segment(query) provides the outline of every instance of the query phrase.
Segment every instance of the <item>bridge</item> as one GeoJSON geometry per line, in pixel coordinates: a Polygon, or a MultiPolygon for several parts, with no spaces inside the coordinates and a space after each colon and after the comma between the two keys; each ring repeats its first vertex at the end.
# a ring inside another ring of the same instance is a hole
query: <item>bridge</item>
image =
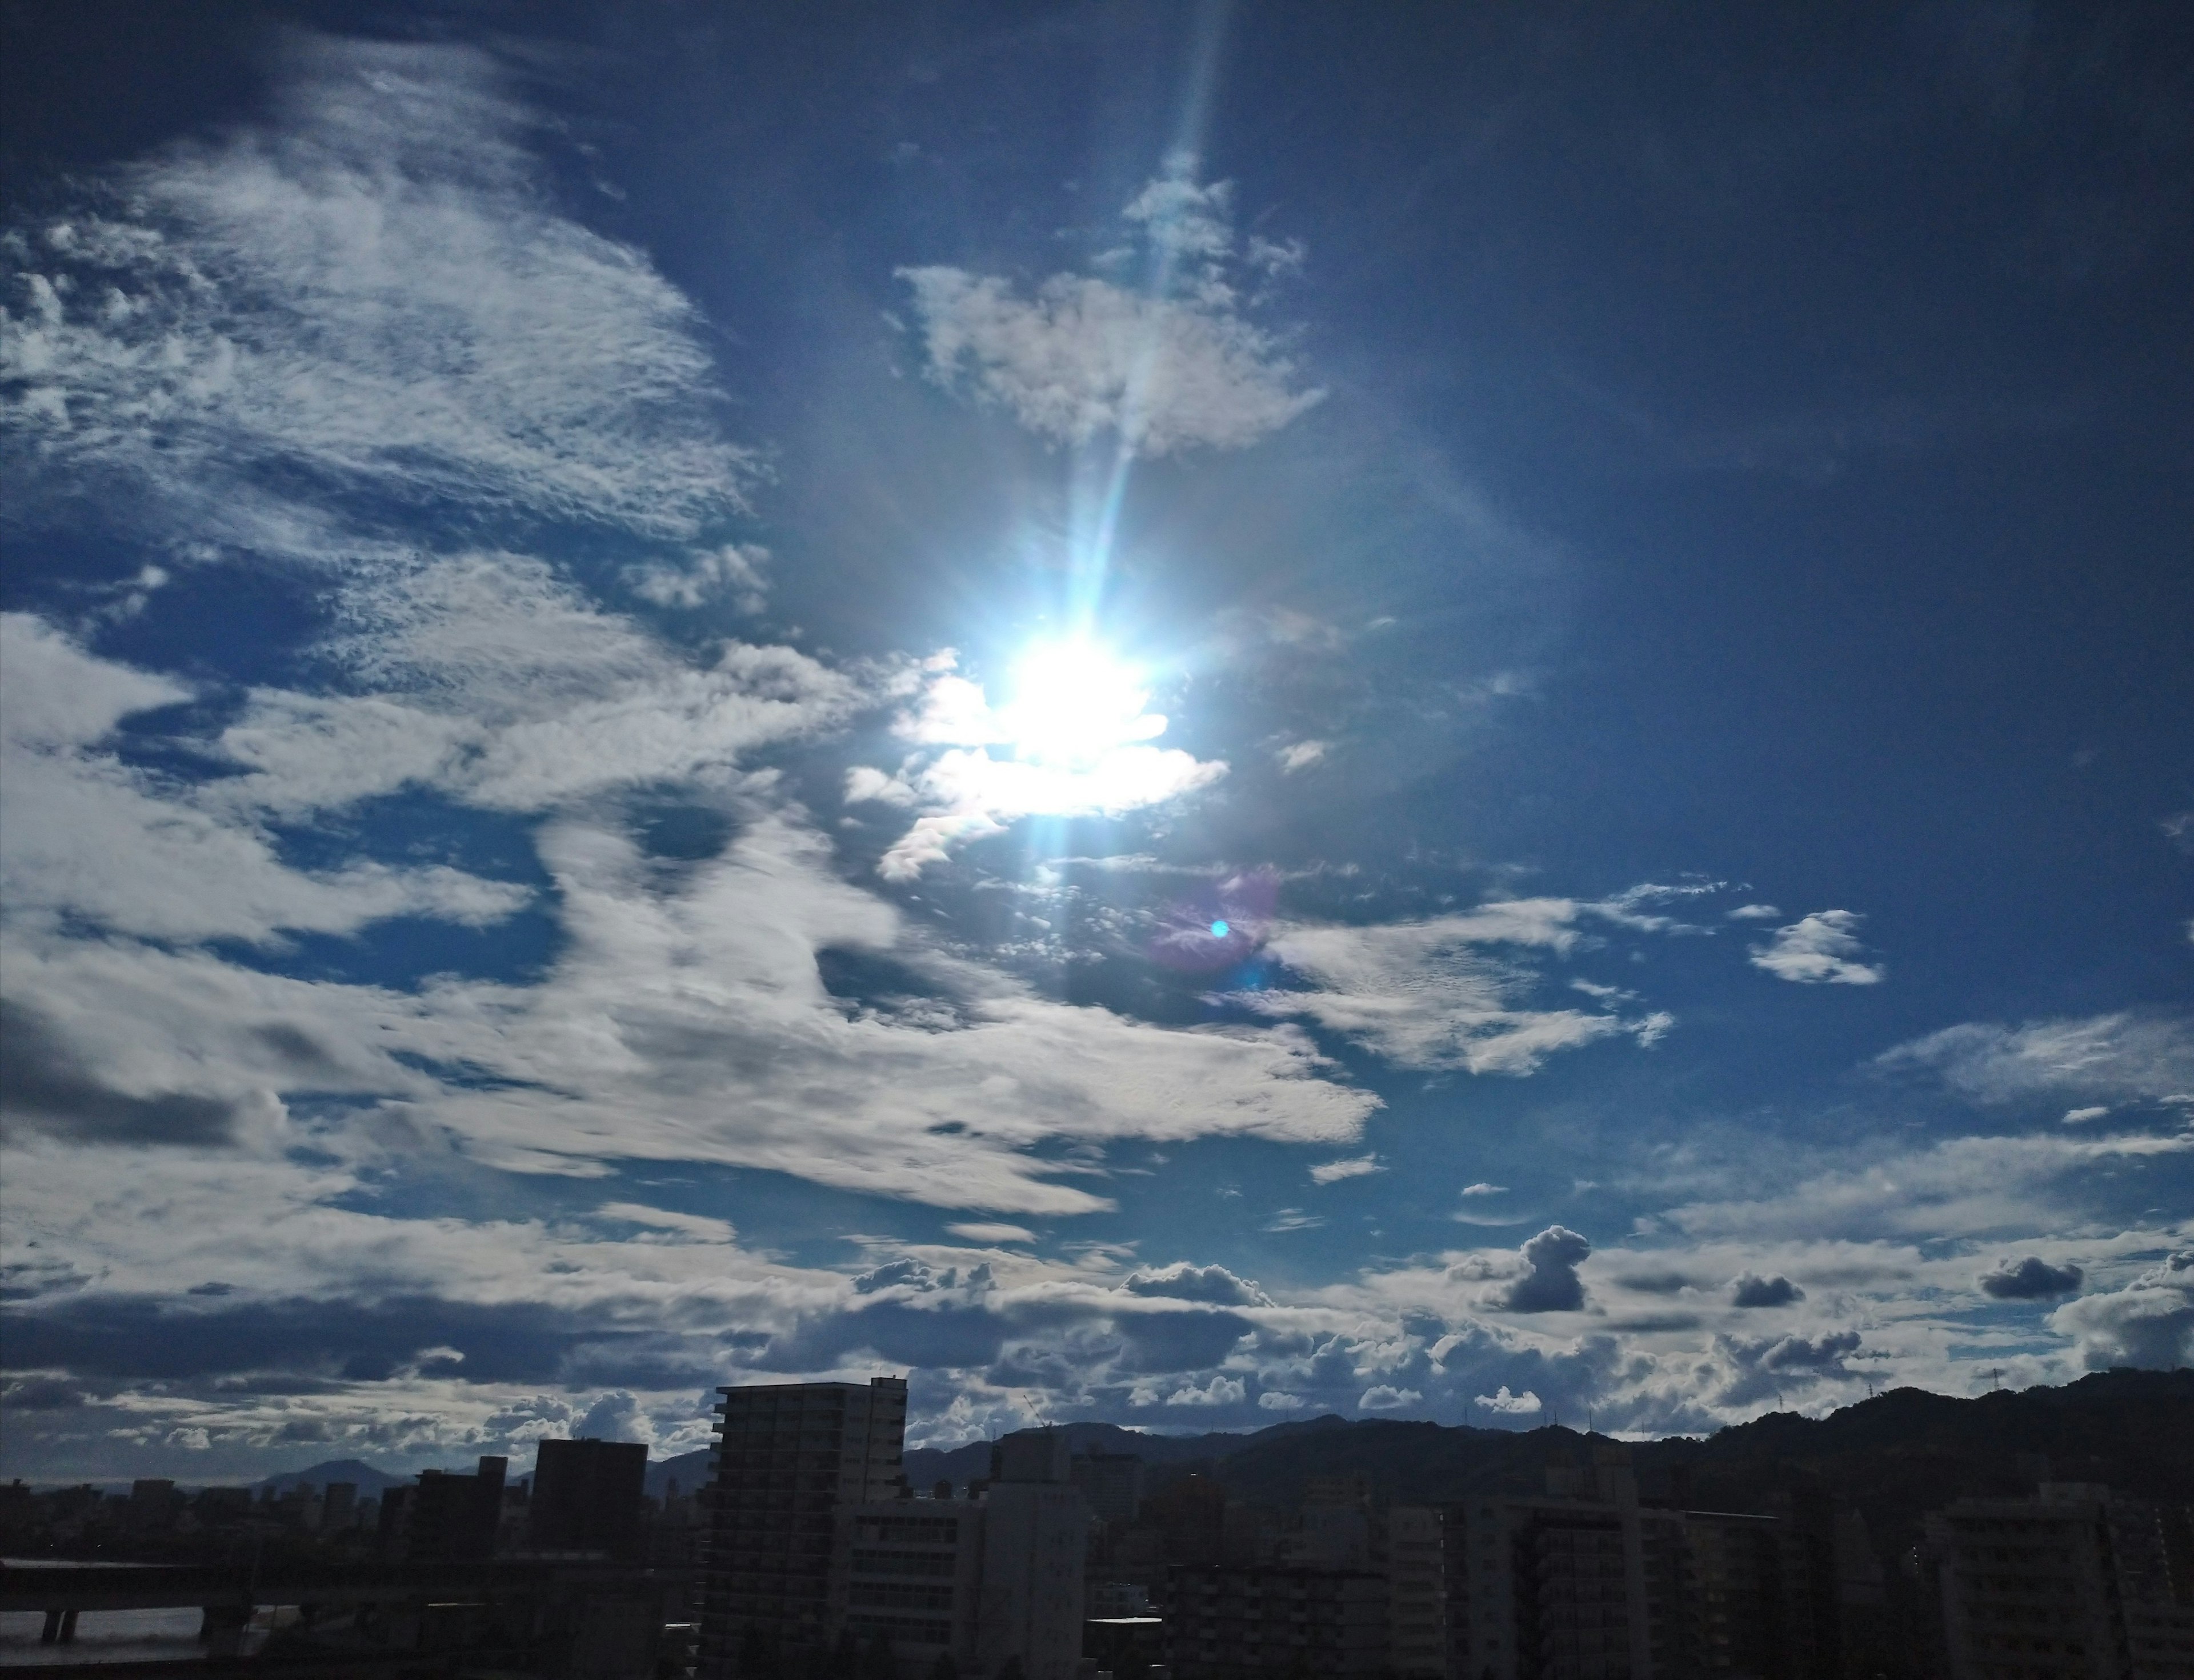
{"type": "Polygon", "coordinates": [[[236,1656],[253,1612],[266,1607],[296,1607],[305,1625],[369,1608],[399,1612],[383,1642],[415,1646],[428,1637],[431,1622],[493,1620],[508,1631],[541,1634],[605,1601],[652,1605],[649,1620],[659,1633],[665,1603],[684,1583],[684,1574],[593,1560],[514,1559],[485,1562],[392,1565],[147,1565],[0,1568],[0,1611],[43,1612],[43,1642],[71,1644],[83,1612],[195,1608],[203,1612],[202,1635],[210,1656],[236,1656]]]}

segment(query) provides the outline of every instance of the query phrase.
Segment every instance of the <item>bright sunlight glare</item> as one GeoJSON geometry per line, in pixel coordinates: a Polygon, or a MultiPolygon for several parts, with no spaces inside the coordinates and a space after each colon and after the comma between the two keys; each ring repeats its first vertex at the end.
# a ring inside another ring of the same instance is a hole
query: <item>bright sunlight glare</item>
{"type": "Polygon", "coordinates": [[[1088,766],[1120,747],[1161,736],[1168,727],[1166,716],[1144,711],[1150,692],[1139,670],[1105,648],[1085,640],[1037,643],[1026,649],[1015,666],[1014,697],[1000,713],[1019,757],[1055,764],[1088,766]]]}

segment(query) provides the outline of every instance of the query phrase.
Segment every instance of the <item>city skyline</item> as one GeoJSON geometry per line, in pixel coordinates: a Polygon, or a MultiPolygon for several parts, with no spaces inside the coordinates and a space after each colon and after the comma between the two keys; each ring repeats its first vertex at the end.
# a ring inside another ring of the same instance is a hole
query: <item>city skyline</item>
{"type": "Polygon", "coordinates": [[[119,4],[24,9],[9,21],[0,249],[0,635],[7,1478],[221,1482],[320,1458],[453,1464],[570,1435],[702,1447],[718,1385],[909,1378],[909,1445],[951,1447],[1055,1420],[1191,1434],[1335,1414],[1683,1434],[1911,1385],[1957,1395],[2194,1361],[2194,578],[2187,560],[2194,195],[2185,15],[2151,7],[1524,12],[1424,20],[1215,7],[527,9],[324,4],[209,18],[119,4]]]}

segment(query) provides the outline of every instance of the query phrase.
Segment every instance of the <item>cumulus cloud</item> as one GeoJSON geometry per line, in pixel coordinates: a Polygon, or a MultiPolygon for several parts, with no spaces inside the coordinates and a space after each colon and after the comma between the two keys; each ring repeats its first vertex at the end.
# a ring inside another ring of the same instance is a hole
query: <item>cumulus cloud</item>
{"type": "Polygon", "coordinates": [[[1731,1286],[1732,1304],[1740,1309],[1771,1308],[1788,1305],[1804,1298],[1804,1292],[1783,1275],[1764,1276],[1748,1271],[1732,1280],[1731,1286]]]}
{"type": "Polygon", "coordinates": [[[1526,1313],[1581,1310],[1586,1294],[1577,1269],[1592,1252],[1591,1242],[1580,1234],[1557,1223],[1526,1240],[1519,1251],[1519,1272],[1489,1297],[1489,1304],[1510,1312],[1526,1313]]]}
{"type": "MultiPolygon", "coordinates": [[[[1183,159],[1130,203],[1125,217],[1157,259],[1157,281],[1147,292],[1097,276],[1059,273],[1025,295],[1009,281],[941,264],[900,269],[922,325],[928,374],[939,383],[1007,410],[1028,430],[1055,442],[1078,446],[1109,432],[1130,452],[1153,457],[1198,448],[1242,449],[1284,425],[1323,399],[1324,391],[1303,387],[1281,337],[1252,323],[1236,282],[1241,266],[1226,184],[1199,185],[1183,159]]],[[[1252,256],[1278,249],[1265,242],[1252,256]]]]}
{"type": "Polygon", "coordinates": [[[1513,953],[1520,950],[1565,954],[1585,939],[1580,921],[1635,918],[1628,906],[1549,898],[1492,902],[1466,913],[1422,921],[1364,927],[1283,925],[1269,935],[1266,949],[1312,986],[1300,990],[1271,988],[1232,994],[1232,1001],[1259,1014],[1307,1017],[1402,1066],[1523,1075],[1535,1072],[1548,1056],[1621,1034],[1650,1044],[1672,1025],[1672,1017],[1658,1012],[1634,1019],[1573,1009],[1537,1010],[1519,1007],[1519,998],[1536,984],[1536,973],[1513,953]]]}
{"type": "Polygon", "coordinates": [[[2097,1292],[2058,1308],[2050,1317],[2051,1327],[2076,1338],[2091,1369],[2125,1364],[2151,1369],[2172,1369],[2194,1363],[2194,1251],[2174,1251],[2121,1290],[2097,1292]]]}
{"type": "Polygon", "coordinates": [[[1275,757],[1284,773],[1292,774],[1324,761],[1330,749],[1330,743],[1321,739],[1303,739],[1284,745],[1276,750],[1275,757]]]}
{"type": "Polygon", "coordinates": [[[1423,1395],[1417,1390],[1377,1384],[1366,1389],[1358,1401],[1359,1409],[1368,1412],[1388,1412],[1406,1409],[1421,1404],[1423,1395]]]}
{"type": "Polygon", "coordinates": [[[2029,1300],[2053,1298],[2078,1292],[2083,1281],[2083,1270],[2076,1264],[2053,1265],[2034,1255],[2015,1263],[2006,1257],[1977,1280],[1982,1292],[1997,1299],[2029,1300]]]}
{"type": "Polygon", "coordinates": [[[1513,1395],[1504,1384],[1493,1395],[1479,1395],[1473,1397],[1473,1403],[1496,1413],[1513,1416],[1536,1415],[1543,1407],[1539,1396],[1528,1389],[1513,1395]]]}
{"type": "Polygon", "coordinates": [[[1792,982],[1864,985],[1879,982],[1887,975],[1884,965],[1859,961],[1866,949],[1855,933],[1862,918],[1855,912],[1834,908],[1806,915],[1798,921],[1775,929],[1768,943],[1750,947],[1751,965],[1792,982]]]}
{"type": "Polygon", "coordinates": [[[1170,1406],[1213,1407],[1240,1405],[1247,1395],[1244,1383],[1239,1378],[1215,1374],[1203,1385],[1184,1385],[1168,1395],[1164,1403],[1170,1406]]]}
{"type": "Polygon", "coordinates": [[[1777,906],[1763,903],[1750,903],[1731,909],[1726,914],[1729,920],[1772,920],[1780,916],[1782,912],[1777,906]]]}
{"type": "MultiPolygon", "coordinates": [[[[2036,1095],[2067,1093],[2120,1100],[2171,1100],[2194,1090],[2194,1021],[2178,1014],[2121,1011],[2093,1016],[2032,1021],[2016,1027],[1984,1023],[1957,1025],[1892,1049],[1877,1058],[1877,1066],[1889,1071],[1921,1070],[1934,1073],[1955,1090],[1984,1103],[2007,1102],[2036,1095]]],[[[2065,1116],[2071,1125],[2102,1118],[2108,1108],[2092,1104],[2065,1116]]]]}
{"type": "Polygon", "coordinates": [[[1864,1338],[1858,1331],[1844,1330],[1809,1337],[1799,1334],[1756,1339],[1723,1335],[1714,1338],[1713,1363],[1721,1366],[1718,1398],[1723,1405],[1743,1405],[1828,1382],[1855,1380],[1845,1361],[1859,1350],[1864,1338]]]}

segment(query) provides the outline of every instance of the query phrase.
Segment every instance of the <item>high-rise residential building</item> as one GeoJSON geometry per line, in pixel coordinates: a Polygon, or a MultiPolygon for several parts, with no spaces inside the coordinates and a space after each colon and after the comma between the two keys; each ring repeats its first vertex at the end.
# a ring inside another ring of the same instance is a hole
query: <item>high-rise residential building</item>
{"type": "Polygon", "coordinates": [[[434,1470],[422,1472],[412,1487],[388,1488],[380,1504],[380,1541],[382,1556],[391,1561],[415,1563],[483,1561],[493,1556],[502,1508],[508,1459],[499,1456],[483,1456],[474,1475],[457,1474],[434,1470]]]}
{"type": "Polygon", "coordinates": [[[637,1556],[643,1545],[642,1508],[648,1454],[646,1444],[583,1438],[540,1441],[526,1515],[527,1544],[537,1551],[601,1552],[619,1559],[637,1556]]]}
{"type": "Polygon", "coordinates": [[[1129,1523],[1134,1519],[1141,1502],[1145,1485],[1146,1461],[1134,1454],[1093,1453],[1073,1456],[1071,1467],[1072,1482],[1082,1490],[1093,1514],[1101,1522],[1129,1523]]]}
{"type": "Polygon", "coordinates": [[[1054,1430],[1025,1430],[1002,1438],[994,1456],[994,1476],[984,1497],[983,1555],[977,1615],[976,1672],[989,1676],[1015,1658],[1029,1680],[1073,1680],[1080,1660],[1085,1607],[1084,1566],[1090,1527],[1089,1507],[1082,1491],[1071,1482],[1065,1437],[1054,1430]]]}
{"type": "Polygon", "coordinates": [[[1926,1518],[1929,1549],[1938,1576],[1953,1680],[2007,1680],[2013,1675],[2066,1680],[2172,1680],[2194,1674],[2194,1521],[2185,1509],[2116,1496],[2109,1488],[2085,1484],[2044,1482],[2031,1499],[1963,1499],[1926,1518]]]}
{"type": "MultiPolygon", "coordinates": [[[[1840,1668],[1839,1603],[1846,1573],[1827,1509],[1765,1516],[1686,1511],[1641,1505],[1623,1448],[1600,1445],[1588,1464],[1553,1466],[1546,1497],[1483,1496],[1443,1508],[1439,1514],[1439,1594],[1405,1585],[1412,1566],[1397,1540],[1427,1526],[1404,1507],[1388,1516],[1393,1660],[1398,1671],[1444,1680],[1692,1680],[1692,1677],[1749,1677],[1751,1680],[1834,1680],[1840,1668]],[[1444,1632],[1444,1661],[1433,1663],[1422,1639],[1423,1624],[1436,1614],[1444,1632]]],[[[1858,1583],[1879,1590],[1879,1574],[1858,1583]]]]}
{"type": "Polygon", "coordinates": [[[833,1568],[841,1510],[888,1499],[900,1487],[907,1392],[905,1378],[880,1377],[865,1384],[839,1383],[759,1385],[722,1389],[714,1474],[707,1500],[708,1538],[699,1672],[704,1680],[732,1680],[743,1648],[767,1648],[784,1656],[826,1648],[833,1633],[833,1568]]]}
{"type": "Polygon", "coordinates": [[[1444,1680],[1446,1671],[1443,1515],[1437,1506],[1397,1506],[1387,1512],[1385,1524],[1385,1565],[1388,1583],[1388,1629],[1389,1666],[1404,1680],[1444,1680]]]}
{"type": "Polygon", "coordinates": [[[879,1636],[890,1643],[906,1672],[924,1673],[939,1654],[948,1654],[962,1673],[988,1676],[1014,1662],[1027,1680],[1073,1680],[1079,1669],[1085,1610],[1083,1564],[1091,1516],[1083,1493],[1071,1482],[1063,1438],[1051,1430],[1031,1430],[1004,1437],[993,1447],[991,1478],[980,1496],[968,1500],[901,1498],[843,1508],[832,1620],[864,1648],[879,1636]]]}

